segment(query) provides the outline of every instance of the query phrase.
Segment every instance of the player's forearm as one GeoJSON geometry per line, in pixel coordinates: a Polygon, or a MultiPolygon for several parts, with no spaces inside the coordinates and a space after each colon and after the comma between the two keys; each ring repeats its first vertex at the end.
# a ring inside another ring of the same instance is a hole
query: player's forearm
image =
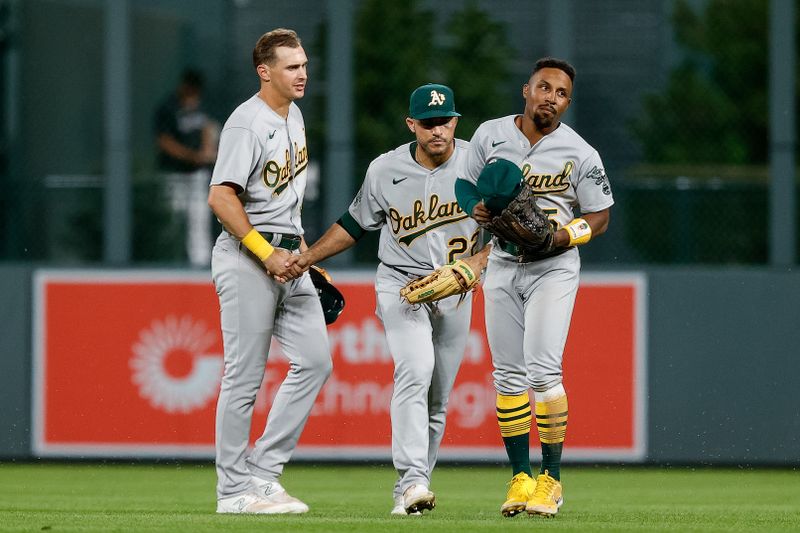
{"type": "Polygon", "coordinates": [[[481,200],[480,194],[478,193],[477,188],[474,183],[458,178],[455,183],[455,193],[459,205],[464,212],[471,215],[476,204],[478,204],[481,200]]]}
{"type": "Polygon", "coordinates": [[[242,204],[233,188],[226,185],[212,185],[209,192],[208,204],[227,231],[240,240],[251,231],[253,227],[249,220],[242,204]]]}
{"type": "Polygon", "coordinates": [[[592,236],[594,238],[605,233],[608,227],[610,218],[610,209],[606,209],[601,211],[593,213],[586,213],[581,216],[590,226],[592,230],[592,236]]]}
{"type": "MultiPolygon", "coordinates": [[[[591,229],[591,240],[605,233],[608,227],[610,216],[610,210],[606,209],[598,212],[581,214],[581,218],[587,223],[591,229]]],[[[566,229],[562,228],[557,231],[554,236],[554,243],[556,247],[565,247],[570,245],[570,234],[566,229]]]]}
{"type": "Polygon", "coordinates": [[[309,264],[315,264],[339,253],[353,246],[356,241],[341,225],[335,222],[326,232],[322,237],[311,246],[303,254],[307,259],[309,264]]]}

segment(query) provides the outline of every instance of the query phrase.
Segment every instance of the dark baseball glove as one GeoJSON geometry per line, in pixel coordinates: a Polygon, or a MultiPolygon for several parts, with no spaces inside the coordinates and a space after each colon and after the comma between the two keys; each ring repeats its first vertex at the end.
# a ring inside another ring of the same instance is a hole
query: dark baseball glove
{"type": "Polygon", "coordinates": [[[535,195],[532,188],[524,182],[519,192],[499,215],[493,217],[492,221],[482,226],[501,240],[518,245],[526,256],[546,255],[552,252],[554,247],[554,228],[547,216],[536,203],[535,195]]]}

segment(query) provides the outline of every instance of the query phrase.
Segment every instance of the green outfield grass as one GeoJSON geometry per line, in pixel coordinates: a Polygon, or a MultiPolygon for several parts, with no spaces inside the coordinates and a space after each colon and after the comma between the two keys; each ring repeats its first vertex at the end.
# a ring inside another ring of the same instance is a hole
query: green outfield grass
{"type": "Polygon", "coordinates": [[[432,487],[437,496],[437,509],[420,517],[390,517],[393,470],[386,466],[337,466],[289,465],[282,480],[285,487],[312,507],[308,514],[295,516],[236,516],[215,514],[215,472],[211,465],[25,464],[0,463],[0,531],[102,532],[119,531],[205,532],[250,531],[350,531],[455,531],[461,533],[476,531],[552,530],[565,531],[800,531],[800,472],[789,470],[764,470],[566,466],[564,470],[565,505],[554,520],[521,515],[507,520],[498,513],[510,473],[505,467],[477,466],[441,466],[435,471],[432,487]]]}

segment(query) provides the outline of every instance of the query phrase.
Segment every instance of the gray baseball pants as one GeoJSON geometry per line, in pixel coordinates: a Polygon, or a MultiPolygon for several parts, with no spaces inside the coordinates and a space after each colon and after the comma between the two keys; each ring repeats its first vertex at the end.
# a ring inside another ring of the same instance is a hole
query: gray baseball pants
{"type": "Polygon", "coordinates": [[[246,492],[251,488],[251,474],[267,480],[278,480],[294,450],[317,396],[332,370],[330,350],[325,321],[316,291],[308,274],[285,284],[280,284],[268,276],[262,264],[241,243],[223,231],[212,251],[212,277],[219,297],[224,351],[224,369],[216,414],[216,446],[217,498],[233,496],[246,492]],[[271,339],[274,334],[290,361],[290,368],[274,399],[264,432],[248,456],[248,443],[255,400],[264,376],[271,339]]]}
{"type": "Polygon", "coordinates": [[[561,383],[563,355],[579,282],[580,259],[577,249],[571,249],[561,255],[528,263],[520,263],[491,253],[484,281],[486,331],[494,368],[493,375],[495,388],[498,393],[511,396],[525,394],[530,387],[535,391],[543,392],[561,383]]]}
{"type": "Polygon", "coordinates": [[[400,300],[399,291],[410,278],[382,264],[378,268],[376,280],[377,314],[383,324],[389,349],[394,363],[394,386],[390,409],[392,433],[392,458],[398,477],[392,496],[397,497],[412,484],[429,485],[444,433],[448,399],[464,354],[468,338],[472,303],[471,292],[460,305],[457,295],[432,304],[412,306],[400,300]]]}

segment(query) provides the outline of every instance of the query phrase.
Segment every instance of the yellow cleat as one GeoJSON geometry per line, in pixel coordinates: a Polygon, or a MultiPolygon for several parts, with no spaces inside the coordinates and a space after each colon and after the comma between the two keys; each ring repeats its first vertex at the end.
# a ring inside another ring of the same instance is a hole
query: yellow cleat
{"type": "Polygon", "coordinates": [[[563,503],[562,490],[562,486],[560,482],[549,476],[548,470],[544,473],[537,476],[535,489],[525,508],[529,515],[539,515],[549,517],[555,516],[563,503]]]}
{"type": "Polygon", "coordinates": [[[507,495],[507,499],[501,507],[501,514],[506,517],[512,517],[526,510],[528,502],[534,494],[536,483],[534,479],[524,472],[520,472],[514,476],[510,482],[508,483],[509,487],[507,495]]]}

